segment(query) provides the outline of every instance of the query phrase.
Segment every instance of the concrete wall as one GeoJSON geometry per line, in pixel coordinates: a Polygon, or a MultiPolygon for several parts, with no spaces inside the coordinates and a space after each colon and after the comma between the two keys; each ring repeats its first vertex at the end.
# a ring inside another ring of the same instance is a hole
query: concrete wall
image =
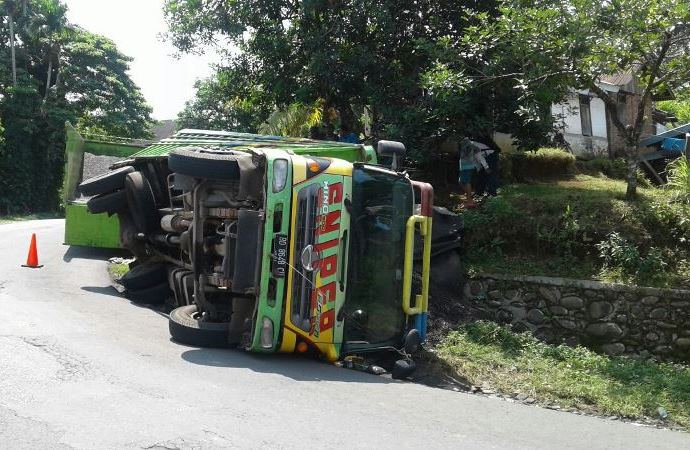
{"type": "Polygon", "coordinates": [[[464,295],[465,300],[483,316],[500,323],[511,324],[517,331],[530,331],[543,341],[556,344],[584,345],[610,355],[635,354],[646,356],[654,355],[661,359],[690,360],[690,291],[681,290],[633,287],[589,281],[556,278],[483,274],[466,283],[464,295]]]}

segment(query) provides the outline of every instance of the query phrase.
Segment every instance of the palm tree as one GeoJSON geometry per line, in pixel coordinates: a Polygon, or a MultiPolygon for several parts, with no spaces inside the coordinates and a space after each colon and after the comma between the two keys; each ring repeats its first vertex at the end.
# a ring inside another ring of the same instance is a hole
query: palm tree
{"type": "Polygon", "coordinates": [[[16,8],[16,4],[14,0],[6,0],[4,3],[5,9],[5,13],[8,17],[9,29],[10,44],[11,52],[11,58],[12,74],[13,84],[16,88],[17,82],[16,55],[15,43],[14,20],[16,8]]]}
{"type": "Polygon", "coordinates": [[[321,122],[323,114],[323,107],[320,101],[313,105],[304,105],[297,103],[292,104],[285,109],[274,111],[269,117],[266,122],[259,126],[259,133],[263,134],[284,136],[291,137],[307,137],[311,127],[317,125],[321,122]]]}
{"type": "Polygon", "coordinates": [[[53,79],[54,67],[57,67],[59,73],[61,42],[69,31],[66,15],[67,10],[65,6],[56,1],[49,1],[44,3],[43,8],[38,12],[32,15],[27,26],[27,33],[30,39],[34,40],[43,49],[48,66],[47,70],[44,99],[44,102],[47,101],[53,79]]]}

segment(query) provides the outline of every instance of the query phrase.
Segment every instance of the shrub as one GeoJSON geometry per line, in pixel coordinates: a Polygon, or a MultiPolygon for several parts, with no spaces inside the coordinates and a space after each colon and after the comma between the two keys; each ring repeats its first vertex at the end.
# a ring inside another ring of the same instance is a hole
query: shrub
{"type": "Polygon", "coordinates": [[[690,163],[687,157],[683,156],[670,164],[668,170],[668,186],[675,191],[678,198],[686,203],[690,203],[690,163]]]}
{"type": "Polygon", "coordinates": [[[572,173],[575,165],[575,156],[563,150],[555,148],[543,148],[533,152],[523,152],[509,153],[502,155],[502,163],[506,169],[501,171],[501,175],[507,180],[518,181],[546,179],[552,179],[556,177],[572,173]]]}
{"type": "Polygon", "coordinates": [[[609,178],[624,180],[627,178],[627,162],[622,158],[611,159],[603,158],[596,158],[586,161],[578,161],[577,166],[578,170],[582,173],[593,175],[603,174],[609,178]]]}
{"type": "Polygon", "coordinates": [[[663,277],[663,272],[668,265],[665,261],[663,253],[660,249],[651,247],[645,256],[641,255],[638,247],[628,241],[615,231],[608,235],[607,239],[596,245],[604,264],[604,272],[607,278],[612,278],[616,281],[623,281],[632,280],[640,284],[646,284],[663,277]]]}

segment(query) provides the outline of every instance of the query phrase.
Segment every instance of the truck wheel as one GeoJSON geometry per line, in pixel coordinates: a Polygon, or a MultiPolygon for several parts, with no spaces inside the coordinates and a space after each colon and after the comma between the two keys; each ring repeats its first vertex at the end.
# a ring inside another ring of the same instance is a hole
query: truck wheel
{"type": "Polygon", "coordinates": [[[141,172],[136,171],[126,175],[125,184],[125,189],[128,203],[133,221],[138,231],[145,234],[153,232],[160,228],[160,220],[158,212],[156,208],[155,198],[150,184],[141,172]]]}
{"type": "Polygon", "coordinates": [[[101,194],[88,200],[87,204],[87,208],[90,213],[95,214],[106,213],[110,215],[123,211],[127,208],[127,198],[124,190],[119,190],[111,193],[101,194]]]}
{"type": "Polygon", "coordinates": [[[406,379],[413,374],[416,369],[416,364],[411,360],[400,360],[396,361],[392,370],[391,375],[393,379],[401,380],[406,379]]]}
{"type": "Polygon", "coordinates": [[[173,340],[179,343],[197,347],[218,347],[216,348],[228,347],[228,337],[229,323],[215,323],[202,321],[199,316],[197,305],[189,305],[177,308],[172,311],[169,316],[169,328],[170,334],[173,340]]]}
{"type": "Polygon", "coordinates": [[[141,304],[156,305],[162,304],[171,296],[172,292],[167,281],[144,289],[128,290],[125,293],[125,297],[135,303],[141,304]]]}
{"type": "Polygon", "coordinates": [[[465,277],[464,268],[461,256],[458,250],[452,250],[438,255],[431,258],[430,279],[433,288],[437,289],[441,289],[446,292],[453,293],[460,292],[464,286],[466,275],[465,277]]]}
{"type": "Polygon", "coordinates": [[[234,154],[217,152],[213,153],[200,148],[189,147],[172,150],[168,157],[168,167],[173,172],[197,178],[206,178],[218,180],[238,180],[240,177],[240,168],[237,160],[239,156],[234,154]]]}
{"type": "Polygon", "coordinates": [[[125,166],[120,168],[89,179],[83,182],[79,186],[79,191],[86,196],[93,196],[107,193],[121,189],[124,187],[125,177],[136,170],[131,166],[125,166]]]}
{"type": "Polygon", "coordinates": [[[120,283],[128,290],[132,290],[134,291],[148,288],[152,286],[159,285],[167,280],[167,266],[164,264],[155,264],[141,264],[133,268],[120,278],[120,283]]]}

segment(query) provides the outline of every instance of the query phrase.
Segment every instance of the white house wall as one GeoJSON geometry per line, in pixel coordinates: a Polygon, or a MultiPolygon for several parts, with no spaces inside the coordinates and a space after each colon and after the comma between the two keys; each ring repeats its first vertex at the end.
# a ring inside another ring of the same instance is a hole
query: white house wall
{"type": "Polygon", "coordinates": [[[608,154],[608,138],[607,129],[606,110],[604,102],[599,98],[593,97],[590,102],[590,111],[592,123],[592,132],[593,136],[583,136],[581,121],[579,110],[579,98],[578,94],[588,94],[588,91],[576,92],[568,98],[566,102],[552,106],[552,113],[556,119],[562,123],[563,127],[564,138],[570,146],[574,154],[578,156],[604,156],[608,154]]]}
{"type": "Polygon", "coordinates": [[[607,138],[607,124],[605,103],[599,98],[592,98],[590,104],[592,124],[592,132],[594,137],[607,138]]]}

